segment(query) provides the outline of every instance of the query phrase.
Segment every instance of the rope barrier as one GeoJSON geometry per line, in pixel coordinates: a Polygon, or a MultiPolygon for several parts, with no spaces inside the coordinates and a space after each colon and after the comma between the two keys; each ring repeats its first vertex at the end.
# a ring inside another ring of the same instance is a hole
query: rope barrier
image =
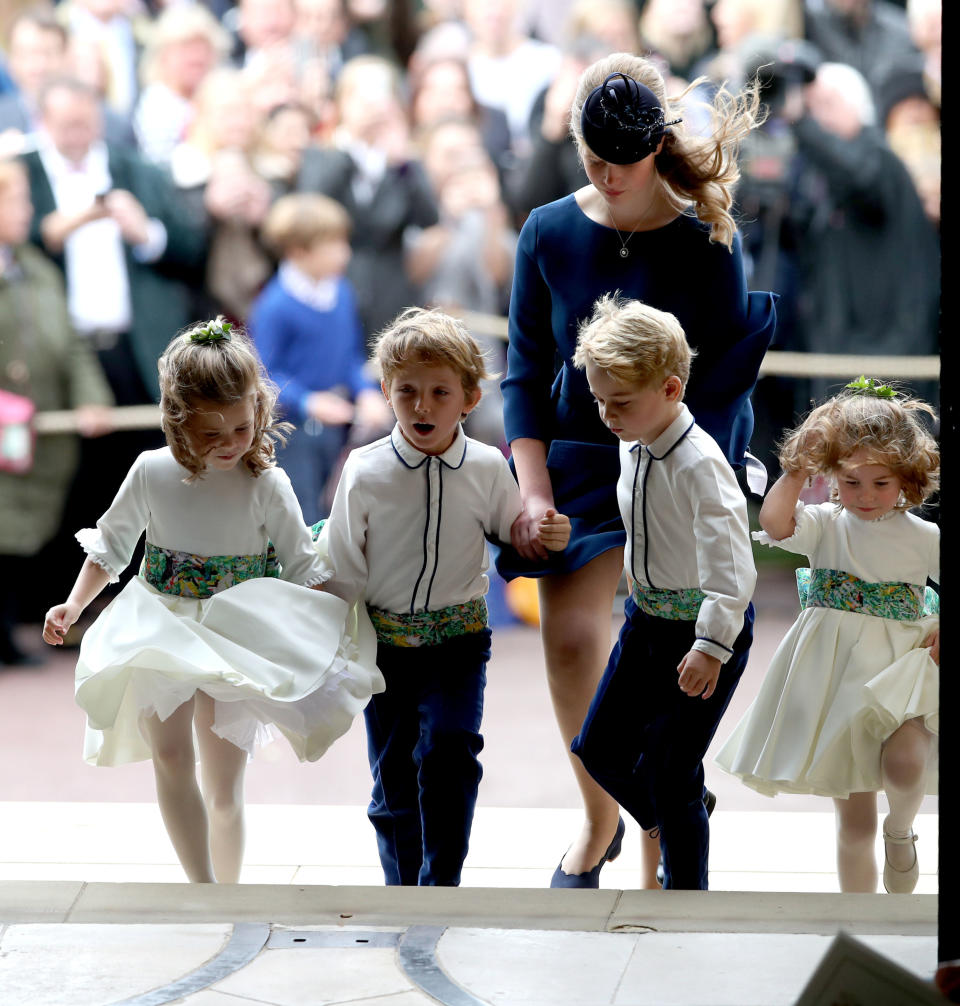
{"type": "MultiPolygon", "coordinates": [[[[864,373],[873,377],[903,380],[938,380],[940,375],[940,360],[938,356],[914,356],[806,353],[769,350],[760,366],[760,376],[833,378],[851,380],[864,373]]],[[[159,408],[155,405],[138,405],[111,409],[111,417],[114,430],[157,429],[160,424],[159,408]]],[[[509,321],[505,317],[466,311],[455,312],[474,334],[507,341],[509,321]]],[[[36,413],[34,427],[38,434],[74,433],[77,429],[76,414],[69,410],[36,413]]]]}

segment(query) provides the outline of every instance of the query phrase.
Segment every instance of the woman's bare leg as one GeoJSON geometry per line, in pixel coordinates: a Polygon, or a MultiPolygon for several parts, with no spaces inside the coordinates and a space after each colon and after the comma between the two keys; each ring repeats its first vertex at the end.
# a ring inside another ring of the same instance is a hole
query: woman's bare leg
{"type": "Polygon", "coordinates": [[[236,883],[239,879],[243,859],[245,840],[244,801],[244,775],[248,757],[247,752],[212,732],[216,704],[206,693],[198,692],[196,696],[196,711],[195,718],[200,755],[202,790],[209,823],[209,845],[215,876],[219,883],[236,883]]]}
{"type": "Polygon", "coordinates": [[[648,831],[642,831],[643,838],[641,847],[642,857],[642,882],[641,889],[660,889],[661,886],[657,878],[657,870],[660,859],[659,831],[655,828],[648,831]]]}
{"type": "Polygon", "coordinates": [[[837,819],[837,867],[841,892],[876,893],[878,874],[875,853],[875,845],[877,826],[877,801],[875,792],[851,793],[848,799],[834,799],[837,819]]]}
{"type": "MultiPolygon", "coordinates": [[[[928,760],[933,737],[918,718],[904,723],[886,740],[881,753],[881,770],[883,783],[890,810],[883,827],[893,837],[908,837],[924,796],[928,760]]],[[[886,854],[891,866],[900,871],[908,871],[914,864],[915,850],[912,842],[908,845],[890,843],[886,844],[886,854]]]]}
{"type": "Polygon", "coordinates": [[[175,710],[171,716],[162,722],[155,714],[145,720],[152,748],[158,803],[166,829],[182,867],[191,882],[213,883],[215,878],[209,851],[207,815],[196,776],[196,760],[193,738],[194,699],[190,699],[175,710]]]}
{"type": "Polygon", "coordinates": [[[611,628],[613,605],[622,571],[622,549],[613,549],[601,554],[583,567],[569,574],[546,576],[539,579],[540,619],[549,689],[560,732],[572,764],[585,811],[585,821],[581,831],[563,858],[562,869],[570,876],[594,868],[615,836],[619,814],[618,804],[589,776],[578,758],[569,751],[570,744],[579,731],[604,670],[612,647],[611,628]]]}

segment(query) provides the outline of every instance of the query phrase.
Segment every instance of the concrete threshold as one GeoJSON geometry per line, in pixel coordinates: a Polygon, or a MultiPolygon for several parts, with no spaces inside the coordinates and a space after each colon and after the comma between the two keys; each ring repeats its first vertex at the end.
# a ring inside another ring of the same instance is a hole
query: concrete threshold
{"type": "Polygon", "coordinates": [[[299,885],[202,885],[159,883],[40,881],[0,881],[0,924],[49,923],[124,924],[186,924],[262,922],[284,925],[364,926],[440,925],[454,927],[621,933],[640,932],[834,934],[840,929],[852,934],[935,936],[937,928],[937,896],[928,894],[913,895],[700,891],[540,890],[525,888],[419,888],[299,885]]]}

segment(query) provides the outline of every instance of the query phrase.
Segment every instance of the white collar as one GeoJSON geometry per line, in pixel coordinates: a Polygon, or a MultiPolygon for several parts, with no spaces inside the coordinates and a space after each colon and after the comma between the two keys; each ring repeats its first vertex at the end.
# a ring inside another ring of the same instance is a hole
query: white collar
{"type": "Polygon", "coordinates": [[[337,278],[327,277],[318,280],[310,276],[290,261],[283,261],[278,268],[278,279],[283,289],[295,299],[317,310],[330,312],[337,303],[338,283],[337,278]]]}
{"type": "Polygon", "coordinates": [[[60,178],[76,173],[87,175],[102,175],[109,178],[107,146],[103,140],[98,140],[91,144],[83,161],[77,164],[68,161],[56,147],[48,133],[41,129],[38,138],[38,152],[47,174],[52,178],[60,178]]]}
{"type": "Polygon", "coordinates": [[[418,468],[431,457],[436,457],[449,468],[456,469],[462,465],[465,458],[467,439],[460,424],[458,424],[456,433],[450,446],[441,455],[427,455],[416,448],[405,439],[397,422],[391,432],[391,443],[400,461],[407,467],[413,469],[418,468]]]}
{"type": "Polygon", "coordinates": [[[685,404],[681,402],[679,414],[662,433],[650,444],[635,443],[629,450],[633,451],[643,447],[653,460],[663,460],[687,434],[695,423],[694,417],[685,404]]]}

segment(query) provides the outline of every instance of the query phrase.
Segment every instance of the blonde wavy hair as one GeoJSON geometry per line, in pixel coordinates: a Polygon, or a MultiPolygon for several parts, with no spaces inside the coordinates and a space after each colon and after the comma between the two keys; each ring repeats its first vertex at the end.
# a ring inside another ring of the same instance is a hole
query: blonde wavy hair
{"type": "MultiPolygon", "coordinates": [[[[662,149],[654,156],[657,177],[665,203],[679,213],[693,209],[697,217],[711,227],[710,240],[732,247],[736,224],[730,212],[734,188],[740,176],[738,157],[741,141],[763,122],[766,114],[761,102],[759,81],[755,79],[736,95],[723,86],[718,89],[709,108],[712,126],[709,136],[699,136],[686,133],[683,122],[665,129],[662,149]]],[[[621,72],[649,88],[661,103],[666,121],[683,116],[683,99],[708,78],[699,76],[676,97],[668,98],[662,73],[650,59],[628,53],[614,53],[592,64],[582,73],[570,114],[570,131],[582,155],[587,146],[583,138],[580,119],[583,106],[590,93],[612,74],[621,72]]]]}
{"type": "Polygon", "coordinates": [[[447,365],[456,372],[466,393],[471,394],[477,390],[481,381],[495,376],[487,372],[485,354],[462,321],[439,310],[413,307],[402,311],[378,337],[374,345],[373,356],[381,377],[388,387],[396,371],[401,367],[412,362],[422,362],[431,365],[447,365]]]}
{"type": "Polygon", "coordinates": [[[205,458],[197,454],[191,443],[187,427],[198,411],[199,402],[230,406],[254,394],[254,432],[252,445],[240,460],[254,478],[275,464],[275,444],[284,442],[293,425],[276,419],[275,409],[279,389],[269,378],[249,336],[238,326],[231,327],[228,338],[212,341],[193,341],[192,336],[225,321],[220,315],[215,321],[198,322],[177,334],[159,359],[161,426],[175,459],[191,474],[183,481],[190,483],[202,476],[206,468],[205,458]]]}
{"type": "MultiPolygon", "coordinates": [[[[822,476],[833,477],[851,467],[851,456],[861,450],[865,450],[869,463],[887,466],[901,480],[902,496],[895,509],[904,510],[921,505],[939,488],[940,460],[937,444],[922,422],[920,416],[926,414],[936,421],[936,412],[928,403],[901,393],[894,398],[880,398],[847,389],[812,411],[799,426],[785,435],[779,447],[779,461],[784,472],[802,472],[811,477],[822,476]]],[[[838,498],[835,487],[831,498],[836,502],[838,498]]]]}
{"type": "Polygon", "coordinates": [[[619,381],[639,386],[677,376],[686,388],[689,377],[692,358],[695,354],[687,342],[682,326],[674,315],[654,308],[638,300],[623,299],[617,293],[604,295],[597,300],[591,317],[579,324],[577,345],[573,358],[574,366],[584,369],[589,361],[619,381]]]}

